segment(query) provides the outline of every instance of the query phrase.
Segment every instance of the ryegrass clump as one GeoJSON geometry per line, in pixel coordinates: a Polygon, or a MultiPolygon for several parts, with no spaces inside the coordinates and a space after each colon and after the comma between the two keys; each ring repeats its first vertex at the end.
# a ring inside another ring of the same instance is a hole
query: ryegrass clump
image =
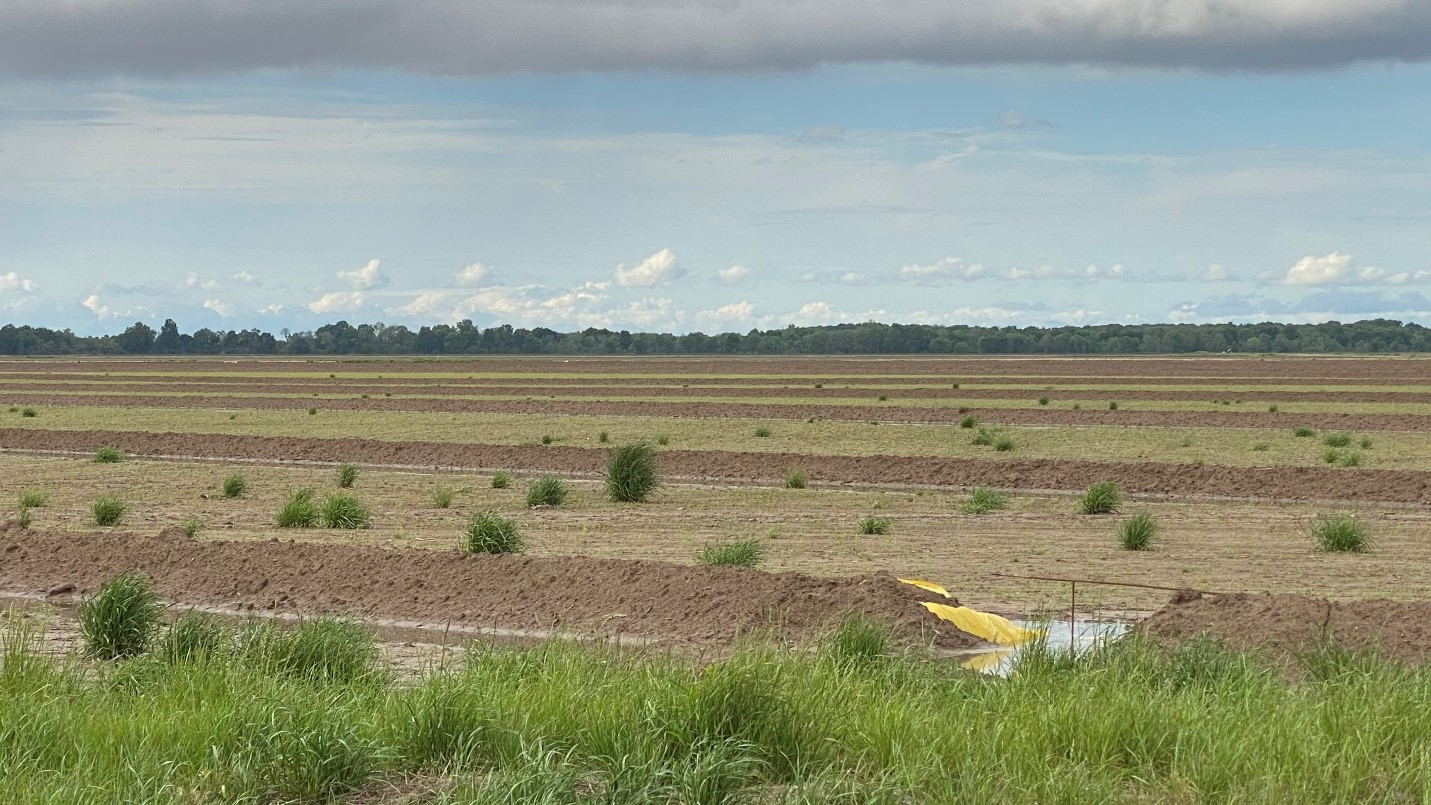
{"type": "Polygon", "coordinates": [[[959,423],[959,427],[963,429],[973,429],[977,424],[977,419],[972,415],[967,415],[962,418],[959,423]]]}
{"type": "Polygon", "coordinates": [[[1098,482],[1089,486],[1077,503],[1077,511],[1082,514],[1101,514],[1117,512],[1123,501],[1121,490],[1118,484],[1114,482],[1098,482]]]}
{"type": "Polygon", "coordinates": [[[1114,401],[1110,401],[1108,405],[1108,410],[1118,410],[1119,406],[1118,402],[1114,401]]]}
{"type": "Polygon", "coordinates": [[[553,444],[557,440],[549,434],[544,434],[539,441],[543,445],[549,445],[553,444]]]}
{"type": "Polygon", "coordinates": [[[599,431],[597,438],[598,443],[604,444],[609,443],[610,439],[608,431],[599,431]]]}
{"type": "Polygon", "coordinates": [[[512,479],[511,473],[503,470],[498,470],[492,475],[490,484],[492,489],[504,489],[509,487],[512,479]]]}
{"type": "Polygon", "coordinates": [[[268,673],[287,675],[310,681],[337,684],[351,684],[378,674],[378,645],[361,624],[326,617],[308,621],[290,631],[271,624],[257,624],[246,629],[240,639],[239,653],[244,663],[268,673]]]}
{"type": "Polygon", "coordinates": [[[1365,450],[1370,450],[1373,446],[1372,440],[1368,437],[1364,437],[1360,439],[1359,444],[1360,447],[1365,450]]]}
{"type": "Polygon", "coordinates": [[[371,513],[354,495],[343,493],[335,493],[327,497],[319,508],[319,516],[324,527],[332,529],[363,529],[369,526],[371,513]]]}
{"type": "Polygon", "coordinates": [[[763,561],[763,549],[759,539],[748,539],[724,544],[710,545],[703,548],[698,557],[698,562],[703,565],[712,566],[732,566],[756,567],[763,561]]]}
{"type": "Polygon", "coordinates": [[[29,509],[46,507],[49,502],[49,496],[48,492],[41,490],[25,490],[20,493],[19,502],[20,507],[29,509]]]}
{"type": "Polygon", "coordinates": [[[1309,427],[1298,427],[1293,430],[1293,435],[1296,437],[1303,438],[1315,436],[1316,430],[1309,427]]]}
{"type": "Polygon", "coordinates": [[[660,446],[669,446],[669,436],[666,434],[658,434],[656,437],[656,443],[660,446]]]}
{"type": "Polygon", "coordinates": [[[857,527],[858,533],[862,535],[883,535],[888,534],[892,526],[892,522],[890,518],[870,516],[861,520],[857,527]]]}
{"type": "Polygon", "coordinates": [[[276,524],[282,528],[311,528],[316,526],[320,517],[319,507],[315,499],[315,491],[310,488],[306,488],[293,491],[284,505],[280,510],[276,518],[276,524]]]}
{"type": "Polygon", "coordinates": [[[1254,443],[1251,448],[1252,451],[1263,452],[1270,450],[1270,444],[1266,443],[1254,443]]]}
{"type": "Polygon", "coordinates": [[[19,505],[17,512],[17,518],[16,523],[21,530],[29,530],[33,523],[33,509],[23,505],[19,505]]]}
{"type": "Polygon", "coordinates": [[[445,509],[450,508],[455,496],[455,490],[449,487],[441,486],[434,491],[433,497],[434,507],[441,509],[445,509]]]}
{"type": "Polygon", "coordinates": [[[103,586],[95,597],[83,601],[78,607],[78,626],[87,654],[97,659],[109,661],[137,656],[145,651],[158,628],[163,609],[147,577],[135,571],[129,571],[118,576],[103,586]]]}
{"type": "Polygon", "coordinates": [[[1322,458],[1325,463],[1345,467],[1356,467],[1361,465],[1361,454],[1354,450],[1341,450],[1329,447],[1323,450],[1322,458]]]}
{"type": "Polygon", "coordinates": [[[338,467],[336,473],[336,482],[339,488],[348,489],[353,487],[359,477],[360,471],[358,467],[352,464],[345,463],[338,467]]]}
{"type": "Polygon", "coordinates": [[[1047,396],[1040,396],[1037,401],[1040,406],[1047,406],[1050,402],[1050,398],[1047,396]]]}
{"type": "Polygon", "coordinates": [[[104,496],[94,502],[91,511],[94,523],[99,526],[114,526],[120,522],[127,509],[127,505],[122,498],[111,496],[104,496]]]}
{"type": "Polygon", "coordinates": [[[225,497],[230,498],[239,498],[244,496],[249,488],[244,475],[235,473],[230,475],[225,478],[222,484],[222,491],[225,497]]]}
{"type": "Polygon", "coordinates": [[[660,483],[656,451],[649,443],[639,441],[618,447],[612,454],[608,462],[605,491],[607,498],[613,502],[644,502],[660,483]]]}
{"type": "Polygon", "coordinates": [[[308,415],[312,416],[317,414],[317,407],[311,407],[307,409],[308,415]]]}
{"type": "Polygon", "coordinates": [[[119,449],[111,446],[102,446],[94,453],[93,460],[96,463],[119,463],[123,461],[124,455],[119,449]]]}
{"type": "Polygon", "coordinates": [[[1343,432],[1326,433],[1323,438],[1324,445],[1335,448],[1343,448],[1349,446],[1352,441],[1351,433],[1343,432]]]}
{"type": "Polygon", "coordinates": [[[181,527],[186,537],[192,539],[196,537],[201,530],[203,526],[202,520],[197,517],[189,517],[182,522],[181,527]]]}
{"type": "Polygon", "coordinates": [[[971,440],[971,444],[978,446],[993,446],[997,440],[1004,436],[1001,428],[996,428],[979,427],[975,435],[971,440]]]}
{"type": "Polygon", "coordinates": [[[25,407],[20,410],[20,415],[24,418],[36,418],[38,414],[37,410],[32,407],[25,407]]]}
{"type": "Polygon", "coordinates": [[[462,547],[468,553],[487,553],[491,554],[520,553],[525,549],[525,543],[515,520],[501,516],[496,510],[489,510],[475,514],[464,531],[462,547]]]}
{"type": "Polygon", "coordinates": [[[994,439],[992,444],[994,451],[1003,452],[1013,451],[1016,447],[1015,440],[1010,436],[1006,435],[1002,435],[994,439]]]}
{"type": "Polygon", "coordinates": [[[808,485],[808,479],[805,471],[799,468],[795,468],[786,472],[783,482],[784,488],[789,489],[805,489],[808,485]]]}
{"type": "Polygon", "coordinates": [[[231,639],[230,633],[214,616],[191,609],[175,620],[166,634],[159,648],[160,655],[170,663],[209,660],[227,653],[231,639]]]}
{"type": "Polygon", "coordinates": [[[1008,501],[1006,496],[992,489],[980,487],[973,489],[961,508],[964,514],[976,515],[1001,510],[1007,507],[1008,501]]]}
{"type": "Polygon", "coordinates": [[[1273,404],[1268,406],[1268,413],[1277,413],[1279,410],[1279,405],[1273,404]]]}
{"type": "Polygon", "coordinates": [[[767,438],[772,436],[772,430],[768,427],[761,426],[756,428],[754,432],[754,435],[759,438],[767,438]]]}
{"type": "Polygon", "coordinates": [[[1311,530],[1321,550],[1329,552],[1364,552],[1372,546],[1368,530],[1358,517],[1351,514],[1321,515],[1312,523],[1311,530]]]}
{"type": "Polygon", "coordinates": [[[1152,539],[1156,536],[1158,528],[1156,522],[1153,517],[1145,513],[1138,513],[1121,522],[1118,527],[1117,532],[1118,539],[1125,549],[1140,551],[1149,549],[1152,539]]]}
{"type": "Polygon", "coordinates": [[[565,482],[553,475],[544,475],[535,479],[529,484],[526,497],[526,503],[529,507],[542,506],[554,506],[561,505],[566,499],[568,492],[568,488],[565,482]]]}
{"type": "Polygon", "coordinates": [[[860,667],[872,665],[893,656],[895,643],[888,625],[878,622],[859,612],[851,612],[842,621],[840,625],[821,645],[821,655],[842,667],[860,667]]]}

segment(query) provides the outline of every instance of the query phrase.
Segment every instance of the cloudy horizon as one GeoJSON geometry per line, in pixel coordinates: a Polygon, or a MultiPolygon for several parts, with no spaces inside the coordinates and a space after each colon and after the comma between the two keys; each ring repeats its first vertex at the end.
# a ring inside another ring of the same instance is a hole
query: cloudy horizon
{"type": "Polygon", "coordinates": [[[921,0],[764,2],[668,0],[447,4],[418,0],[183,2],[176,0],[21,0],[0,9],[0,299],[6,321],[102,333],[174,317],[183,328],[305,330],[340,319],[415,326],[471,319],[479,325],[709,332],[871,320],[907,323],[1021,325],[1394,318],[1431,325],[1431,181],[1431,6],[1419,2],[1116,0],[1018,0],[992,8],[921,0]]]}

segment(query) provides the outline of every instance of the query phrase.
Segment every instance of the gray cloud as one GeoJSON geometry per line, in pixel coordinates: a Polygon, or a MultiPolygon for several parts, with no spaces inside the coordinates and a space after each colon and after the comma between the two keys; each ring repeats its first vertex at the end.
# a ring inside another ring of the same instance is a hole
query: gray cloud
{"type": "Polygon", "coordinates": [[[993,3],[916,0],[480,0],[464,3],[430,0],[11,0],[0,6],[0,75],[53,76],[119,73],[158,76],[307,66],[394,69],[440,74],[492,74],[516,71],[635,70],[730,71],[810,68],[822,63],[901,61],[938,65],[1033,63],[1184,69],[1271,71],[1336,66],[1367,60],[1420,61],[1431,59],[1431,5],[1422,0],[1015,0],[993,3]]]}

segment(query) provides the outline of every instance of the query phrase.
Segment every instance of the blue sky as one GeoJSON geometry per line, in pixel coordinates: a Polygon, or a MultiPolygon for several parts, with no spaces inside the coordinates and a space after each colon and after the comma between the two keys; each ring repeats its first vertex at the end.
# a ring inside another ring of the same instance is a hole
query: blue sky
{"type": "Polygon", "coordinates": [[[475,3],[467,13],[424,0],[315,0],[307,17],[274,0],[216,4],[170,0],[78,0],[90,15],[58,13],[59,5],[20,0],[0,15],[0,319],[97,333],[173,316],[184,327],[307,329],[337,319],[418,325],[471,318],[476,324],[705,332],[861,320],[1012,325],[1161,321],[1312,321],[1382,316],[1431,323],[1431,11],[1400,1],[1232,3],[1011,0],[1012,16],[936,2],[915,19],[869,11],[927,6],[927,0],[801,0],[804,16],[758,1],[705,6],[692,0],[577,0],[560,16],[535,18],[531,4],[475,3]]]}

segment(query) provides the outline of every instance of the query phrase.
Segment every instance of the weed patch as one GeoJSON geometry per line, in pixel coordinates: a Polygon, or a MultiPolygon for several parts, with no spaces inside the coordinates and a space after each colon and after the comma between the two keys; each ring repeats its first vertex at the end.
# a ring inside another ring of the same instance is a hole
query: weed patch
{"type": "Polygon", "coordinates": [[[1153,517],[1145,513],[1138,513],[1121,522],[1118,527],[1117,532],[1118,540],[1125,549],[1138,551],[1147,550],[1158,529],[1156,522],[1153,517]]]}
{"type": "Polygon", "coordinates": [[[315,499],[315,491],[310,488],[306,488],[293,491],[276,517],[276,524],[281,528],[311,528],[316,526],[320,517],[319,507],[315,499]]]}
{"type": "Polygon", "coordinates": [[[111,496],[104,496],[95,501],[91,508],[93,522],[97,525],[106,527],[117,525],[122,519],[127,509],[127,505],[123,499],[111,496]]]}
{"type": "Polygon", "coordinates": [[[1008,502],[1007,496],[992,489],[980,487],[973,489],[961,507],[961,511],[966,514],[975,515],[1006,509],[1008,502]]]}
{"type": "Polygon", "coordinates": [[[1327,552],[1364,552],[1372,546],[1369,531],[1359,518],[1351,514],[1321,515],[1312,524],[1311,531],[1320,549],[1327,552]]]}
{"type": "Polygon", "coordinates": [[[554,506],[561,505],[565,500],[568,494],[568,488],[565,482],[553,475],[544,475],[535,479],[529,484],[526,497],[526,503],[529,507],[542,506],[554,506]]]}
{"type": "Polygon", "coordinates": [[[476,513],[464,530],[462,546],[466,552],[475,554],[480,553],[496,554],[519,553],[525,550],[525,543],[515,520],[501,516],[495,509],[476,513]]]}
{"type": "Polygon", "coordinates": [[[867,517],[860,521],[857,527],[857,532],[862,535],[884,535],[889,533],[892,527],[892,519],[883,517],[872,517],[867,517]]]}
{"type": "Polygon", "coordinates": [[[763,547],[758,539],[749,539],[723,544],[706,546],[699,554],[698,561],[701,565],[714,566],[732,566],[756,567],[761,564],[763,557],[763,547]]]}
{"type": "Polygon", "coordinates": [[[137,656],[145,651],[157,630],[163,609],[147,577],[132,571],[118,576],[101,587],[97,595],[82,602],[78,609],[78,625],[86,654],[97,659],[109,661],[137,656]]]}
{"type": "Polygon", "coordinates": [[[659,472],[656,452],[650,444],[643,442],[636,442],[616,448],[608,462],[606,484],[606,496],[613,502],[644,502],[660,483],[659,472]]]}
{"type": "Polygon", "coordinates": [[[1116,512],[1122,504],[1123,499],[1121,490],[1118,484],[1114,482],[1098,482],[1089,486],[1077,503],[1077,511],[1082,514],[1103,514],[1116,512]]]}

